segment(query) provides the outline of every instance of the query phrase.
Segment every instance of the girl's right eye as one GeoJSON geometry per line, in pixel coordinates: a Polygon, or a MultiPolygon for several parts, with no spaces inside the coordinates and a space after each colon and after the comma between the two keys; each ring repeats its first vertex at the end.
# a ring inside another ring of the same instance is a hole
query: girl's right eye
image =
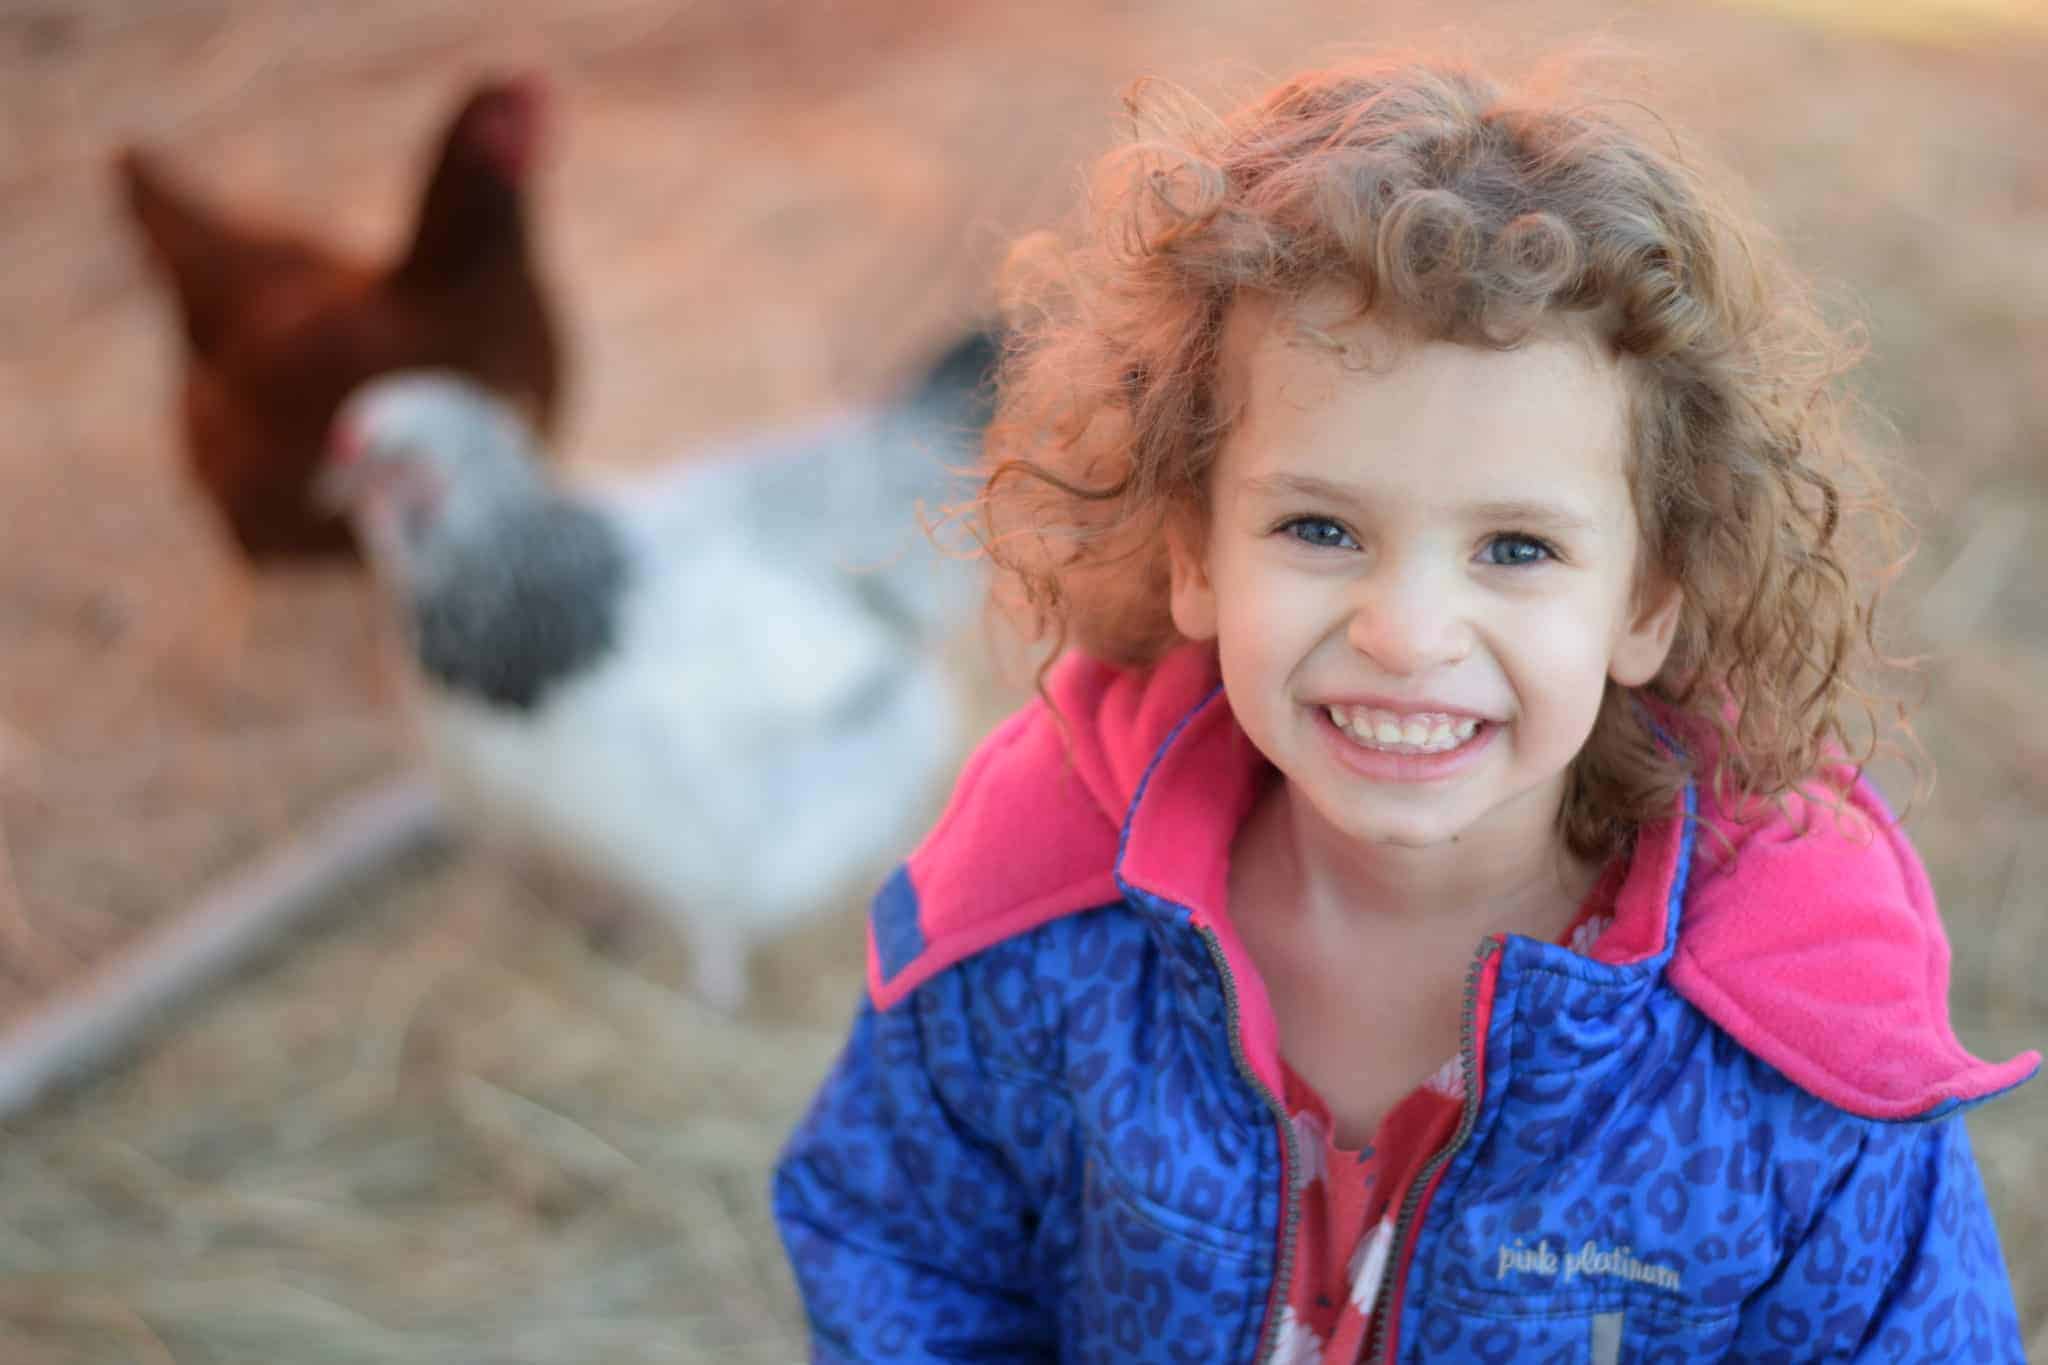
{"type": "Polygon", "coordinates": [[[1301,543],[1319,548],[1345,549],[1356,548],[1356,542],[1341,524],[1323,517],[1298,517],[1289,520],[1277,528],[1301,543]]]}

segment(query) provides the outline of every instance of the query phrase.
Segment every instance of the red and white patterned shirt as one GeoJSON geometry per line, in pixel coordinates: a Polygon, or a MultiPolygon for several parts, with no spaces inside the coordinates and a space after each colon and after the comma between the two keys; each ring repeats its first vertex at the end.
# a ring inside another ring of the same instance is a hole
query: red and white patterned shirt
{"type": "MultiPolygon", "coordinates": [[[[1286,1106],[1304,1167],[1293,1273],[1274,1359],[1276,1365],[1351,1365],[1358,1360],[1385,1275],[1398,1202],[1427,1160],[1450,1140],[1462,1112],[1465,1079],[1461,1059],[1455,1056],[1387,1113],[1367,1147],[1354,1150],[1337,1145],[1330,1111],[1320,1095],[1283,1062],[1286,1106]]],[[[1560,941],[1574,952],[1587,955],[1611,921],[1621,868],[1618,863],[1599,879],[1560,941]]]]}

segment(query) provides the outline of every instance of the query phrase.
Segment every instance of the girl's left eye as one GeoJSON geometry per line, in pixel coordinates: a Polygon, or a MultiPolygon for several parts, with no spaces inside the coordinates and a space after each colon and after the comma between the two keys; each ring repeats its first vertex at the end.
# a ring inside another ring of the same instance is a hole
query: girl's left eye
{"type": "Polygon", "coordinates": [[[1327,518],[1310,516],[1294,518],[1282,524],[1278,529],[1304,544],[1321,548],[1353,548],[1356,543],[1342,525],[1327,518]]]}
{"type": "Polygon", "coordinates": [[[1551,547],[1542,541],[1530,536],[1517,534],[1506,534],[1489,539],[1482,551],[1482,558],[1490,565],[1512,567],[1535,564],[1555,557],[1551,547]]]}

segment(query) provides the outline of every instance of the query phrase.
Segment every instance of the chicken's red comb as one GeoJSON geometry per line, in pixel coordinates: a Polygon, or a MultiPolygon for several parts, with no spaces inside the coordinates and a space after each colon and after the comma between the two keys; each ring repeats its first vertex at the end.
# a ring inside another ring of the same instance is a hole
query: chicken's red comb
{"type": "Polygon", "coordinates": [[[508,179],[516,181],[524,177],[538,157],[549,97],[547,82],[538,72],[521,72],[479,86],[474,101],[469,134],[508,179]]]}
{"type": "Polygon", "coordinates": [[[334,423],[329,433],[327,453],[327,461],[334,466],[344,466],[359,459],[364,449],[365,439],[358,423],[342,418],[334,423]]]}

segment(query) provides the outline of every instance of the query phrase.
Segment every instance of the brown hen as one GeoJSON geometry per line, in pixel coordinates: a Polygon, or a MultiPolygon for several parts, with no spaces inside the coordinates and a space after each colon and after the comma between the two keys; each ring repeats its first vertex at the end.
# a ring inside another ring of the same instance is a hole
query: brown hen
{"type": "Polygon", "coordinates": [[[126,200],[161,274],[174,294],[186,341],[182,407],[185,453],[192,474],[250,565],[352,558],[357,550],[348,524],[317,507],[310,491],[331,419],[342,400],[367,379],[387,371],[427,367],[460,371],[509,398],[546,429],[558,411],[563,363],[556,322],[534,258],[524,196],[543,131],[544,92],[537,79],[526,77],[481,84],[464,99],[448,125],[424,189],[411,239],[395,261],[366,264],[305,236],[206,208],[139,148],[124,149],[116,162],[126,200]]]}

